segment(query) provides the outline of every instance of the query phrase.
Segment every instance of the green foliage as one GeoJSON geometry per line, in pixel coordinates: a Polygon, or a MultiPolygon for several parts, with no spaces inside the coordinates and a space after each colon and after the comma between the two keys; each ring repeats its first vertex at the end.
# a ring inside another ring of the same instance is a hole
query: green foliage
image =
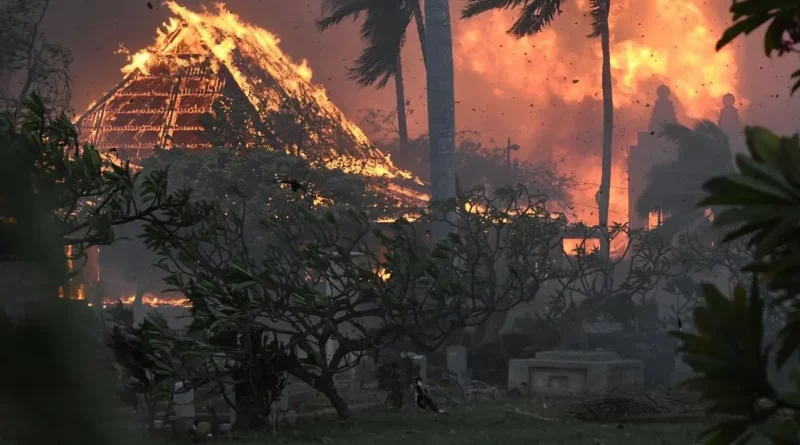
{"type": "Polygon", "coordinates": [[[597,249],[587,248],[587,241],[602,235],[599,227],[572,226],[566,237],[579,240],[579,244],[573,252],[562,251],[564,258],[559,268],[557,283],[549,303],[549,318],[559,318],[568,323],[570,319],[576,325],[601,321],[617,323],[629,332],[654,330],[658,327],[655,320],[646,327],[635,324],[646,319],[642,316],[647,310],[647,296],[662,283],[674,276],[674,248],[655,231],[630,230],[627,225],[618,224],[610,228],[609,239],[613,244],[617,240],[626,240],[623,248],[614,252],[613,258],[605,259],[597,249]]]}
{"type": "MultiPolygon", "coordinates": [[[[167,193],[166,172],[143,175],[132,172],[127,164],[119,165],[90,145],[80,143],[76,129],[64,114],[55,118],[41,97],[35,94],[24,100],[22,109],[0,118],[0,147],[4,160],[0,165],[0,218],[0,245],[5,266],[16,264],[39,266],[34,279],[44,284],[42,295],[3,295],[4,299],[37,299],[39,304],[21,304],[10,307],[12,314],[2,314],[0,325],[4,362],[14,366],[2,366],[0,406],[14,408],[12,424],[18,427],[10,433],[24,443],[77,443],[100,444],[112,443],[111,420],[115,411],[110,407],[111,381],[106,374],[101,333],[103,328],[85,302],[57,301],[57,288],[67,280],[65,247],[72,247],[72,260],[78,264],[88,246],[112,243],[115,239],[114,228],[138,220],[145,220],[155,225],[168,216],[176,223],[181,215],[175,208],[183,208],[189,200],[186,192],[167,193]]],[[[9,273],[3,278],[9,282],[22,279],[9,273]]]]}
{"type": "MultiPolygon", "coordinates": [[[[254,332],[264,332],[280,340],[283,353],[274,353],[274,358],[283,362],[282,369],[335,400],[334,375],[355,366],[365,353],[399,339],[410,339],[423,350],[437,349],[454,330],[482,323],[492,313],[506,311],[520,303],[532,300],[550,273],[547,257],[558,243],[563,219],[551,218],[544,208],[544,198],[521,189],[501,190],[490,196],[479,190],[443,205],[445,213],[456,212],[455,234],[431,247],[409,222],[400,220],[388,226],[375,225],[365,213],[346,208],[316,209],[300,206],[276,208],[256,226],[248,223],[248,200],[238,191],[231,192],[240,206],[238,210],[215,203],[202,204],[207,213],[190,227],[174,230],[161,224],[145,226],[145,241],[160,257],[168,285],[184,294],[192,302],[193,330],[211,338],[224,334],[251,338],[254,332]],[[332,355],[323,353],[330,340],[336,341],[332,355]]],[[[220,349],[212,344],[211,349],[228,354],[237,348],[220,349]]],[[[423,221],[432,221],[436,212],[423,215],[423,221]]]]}
{"type": "Polygon", "coordinates": [[[800,137],[782,138],[760,127],[748,127],[746,131],[749,155],[737,155],[738,172],[709,180],[704,187],[710,195],[699,205],[726,207],[713,221],[716,226],[729,228],[724,242],[742,241],[752,249],[753,258],[743,270],[755,273],[749,295],[743,286],[737,286],[730,300],[708,284],[703,290],[705,306],[694,309],[694,322],[698,333],[672,333],[683,342],[681,349],[686,355],[684,360],[698,373],[698,377],[685,382],[687,386],[700,392],[711,404],[709,412],[728,415],[708,431],[714,444],[744,443],[756,433],[764,434],[777,444],[798,443],[800,412],[800,382],[795,371],[795,391],[780,391],[770,383],[767,372],[772,350],[778,368],[785,366],[791,357],[796,357],[800,343],[800,306],[797,297],[800,292],[796,276],[799,266],[797,232],[800,198],[800,157],[800,137]],[[764,344],[764,320],[770,306],[787,311],[787,318],[776,340],[764,344]],[[758,279],[760,275],[777,295],[766,305],[758,279]],[[791,417],[790,421],[776,422],[774,416],[787,412],[791,417]]]}
{"type": "Polygon", "coordinates": [[[133,172],[128,163],[120,164],[101,154],[91,145],[79,143],[77,130],[65,115],[50,121],[47,108],[39,96],[34,94],[24,102],[24,109],[17,119],[9,115],[0,120],[0,142],[5,157],[0,170],[3,193],[0,203],[0,213],[3,217],[0,233],[4,255],[9,259],[33,261],[45,267],[59,285],[66,277],[64,246],[72,247],[71,259],[80,265],[89,246],[110,244],[115,240],[113,227],[139,220],[157,221],[161,214],[171,208],[181,206],[189,199],[186,191],[167,192],[166,171],[155,171],[145,175],[133,172]]]}
{"type": "Polygon", "coordinates": [[[403,357],[399,360],[389,365],[381,364],[375,370],[379,389],[387,393],[386,402],[390,407],[397,409],[402,408],[408,398],[409,387],[413,385],[415,376],[419,374],[419,367],[414,367],[412,358],[403,357]]]}
{"type": "Polygon", "coordinates": [[[700,205],[729,207],[715,219],[715,225],[723,227],[734,227],[725,237],[725,242],[745,238],[754,249],[755,260],[751,267],[754,271],[765,272],[771,288],[794,294],[799,293],[800,249],[797,226],[800,221],[800,137],[779,137],[764,128],[752,127],[745,129],[750,156],[738,155],[736,159],[738,173],[710,180],[705,186],[710,195],[700,205]]]}
{"type": "Polygon", "coordinates": [[[196,198],[217,201],[225,208],[236,209],[241,205],[236,194],[231,192],[232,188],[238,188],[247,199],[249,215],[256,221],[268,217],[274,211],[290,206],[301,206],[310,210],[321,201],[343,207],[372,209],[376,217],[381,216],[390,205],[364,177],[357,175],[348,175],[339,170],[313,168],[307,160],[278,151],[254,149],[237,152],[221,146],[206,153],[182,149],[156,150],[153,155],[143,160],[144,172],[158,171],[169,168],[168,180],[173,188],[189,187],[196,198]],[[275,181],[296,178],[308,191],[293,192],[275,181]]]}
{"type": "MultiPolygon", "coordinates": [[[[730,9],[734,22],[724,33],[716,45],[718,51],[743,34],[747,35],[764,25],[768,24],[764,38],[764,49],[767,56],[771,56],[773,52],[777,52],[779,56],[796,51],[796,46],[800,41],[800,0],[739,0],[734,1],[730,9]]],[[[792,87],[792,94],[800,88],[800,69],[792,74],[792,78],[796,80],[792,87]]]]}

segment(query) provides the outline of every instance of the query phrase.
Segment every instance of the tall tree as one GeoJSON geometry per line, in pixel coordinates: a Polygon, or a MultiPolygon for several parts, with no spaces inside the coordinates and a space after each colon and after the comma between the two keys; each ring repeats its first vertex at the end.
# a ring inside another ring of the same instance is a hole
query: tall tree
{"type": "Polygon", "coordinates": [[[406,37],[407,29],[412,19],[415,20],[424,61],[426,60],[425,37],[425,29],[419,0],[325,0],[323,4],[324,17],[317,21],[318,27],[323,31],[349,17],[355,20],[363,13],[366,17],[361,26],[361,35],[366,44],[354,67],[349,70],[349,76],[362,86],[375,86],[379,89],[384,88],[392,76],[395,80],[397,107],[398,130],[401,146],[406,147],[408,140],[406,103],[401,54],[406,37]]]}
{"type": "MultiPolygon", "coordinates": [[[[454,162],[455,144],[455,111],[452,34],[449,5],[449,0],[426,0],[425,5],[427,65],[427,97],[431,168],[431,198],[434,202],[450,199],[456,195],[454,162]]],[[[438,221],[433,224],[431,235],[434,241],[442,239],[450,230],[450,224],[446,221],[438,221]]]]}
{"type": "Polygon", "coordinates": [[[50,0],[9,0],[0,6],[0,50],[0,76],[3,86],[0,90],[0,108],[7,111],[16,111],[32,92],[37,92],[56,116],[60,111],[68,109],[71,98],[70,87],[71,75],[69,69],[73,59],[70,51],[63,46],[47,42],[44,38],[41,27],[50,5],[50,0]]]}
{"type": "MultiPolygon", "coordinates": [[[[602,169],[600,188],[596,195],[599,212],[599,225],[603,233],[601,237],[601,253],[607,259],[609,255],[608,222],[612,160],[613,116],[613,103],[610,58],[610,38],[608,20],[611,0],[591,0],[592,31],[589,35],[590,39],[600,37],[603,57],[602,66],[603,120],[602,169]]],[[[492,10],[498,10],[520,8],[519,16],[507,33],[519,38],[537,34],[546,28],[562,10],[565,0],[469,0],[462,12],[462,18],[470,18],[492,10]]]]}

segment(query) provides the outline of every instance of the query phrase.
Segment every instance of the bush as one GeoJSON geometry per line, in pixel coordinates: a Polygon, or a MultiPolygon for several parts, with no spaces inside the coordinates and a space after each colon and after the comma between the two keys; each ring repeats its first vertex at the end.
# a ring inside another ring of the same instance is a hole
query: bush
{"type": "Polygon", "coordinates": [[[376,374],[379,389],[387,392],[386,403],[393,408],[400,409],[405,405],[405,401],[409,400],[409,391],[420,371],[419,367],[413,365],[413,360],[408,357],[403,357],[399,360],[394,362],[390,365],[379,365],[376,370],[376,374]]]}

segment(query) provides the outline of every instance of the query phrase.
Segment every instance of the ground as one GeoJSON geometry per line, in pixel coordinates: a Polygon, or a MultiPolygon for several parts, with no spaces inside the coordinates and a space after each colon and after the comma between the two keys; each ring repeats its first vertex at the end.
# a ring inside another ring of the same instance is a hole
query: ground
{"type": "MultiPolygon", "coordinates": [[[[292,445],[480,445],[492,444],[515,445],[687,445],[703,443],[697,436],[706,426],[695,423],[604,424],[569,421],[548,422],[531,418],[543,410],[534,410],[531,401],[503,402],[488,401],[448,408],[448,415],[438,415],[431,412],[415,410],[404,412],[393,412],[382,408],[354,414],[352,422],[346,425],[333,418],[300,419],[293,428],[285,427],[275,438],[268,432],[256,437],[243,438],[235,443],[250,445],[269,443],[292,445]]],[[[752,442],[759,445],[763,442],[752,442]]]]}
{"type": "Polygon", "coordinates": [[[352,445],[380,444],[385,445],[473,445],[494,443],[508,445],[558,444],[562,445],[595,444],[622,445],[646,444],[681,445],[694,443],[693,437],[702,429],[699,425],[671,424],[649,425],[623,425],[621,430],[617,425],[588,424],[572,422],[566,423],[553,423],[541,421],[507,411],[506,407],[498,404],[483,403],[470,408],[457,409],[445,417],[426,412],[394,413],[381,412],[363,413],[347,428],[336,427],[324,422],[303,426],[281,438],[283,443],[300,445],[325,443],[331,445],[347,444],[352,445]]]}

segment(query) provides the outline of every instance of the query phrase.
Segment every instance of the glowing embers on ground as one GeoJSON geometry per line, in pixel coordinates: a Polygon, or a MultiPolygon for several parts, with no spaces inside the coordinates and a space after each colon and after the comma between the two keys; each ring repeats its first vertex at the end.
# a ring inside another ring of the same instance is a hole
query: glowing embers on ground
{"type": "MultiPolygon", "coordinates": [[[[188,299],[181,297],[167,297],[161,296],[151,293],[144,293],[142,296],[142,303],[144,306],[157,307],[190,307],[191,303],[188,299]]],[[[132,305],[136,299],[135,295],[121,296],[117,299],[107,299],[103,301],[103,306],[107,307],[115,304],[121,301],[123,305],[132,305]]]]}

